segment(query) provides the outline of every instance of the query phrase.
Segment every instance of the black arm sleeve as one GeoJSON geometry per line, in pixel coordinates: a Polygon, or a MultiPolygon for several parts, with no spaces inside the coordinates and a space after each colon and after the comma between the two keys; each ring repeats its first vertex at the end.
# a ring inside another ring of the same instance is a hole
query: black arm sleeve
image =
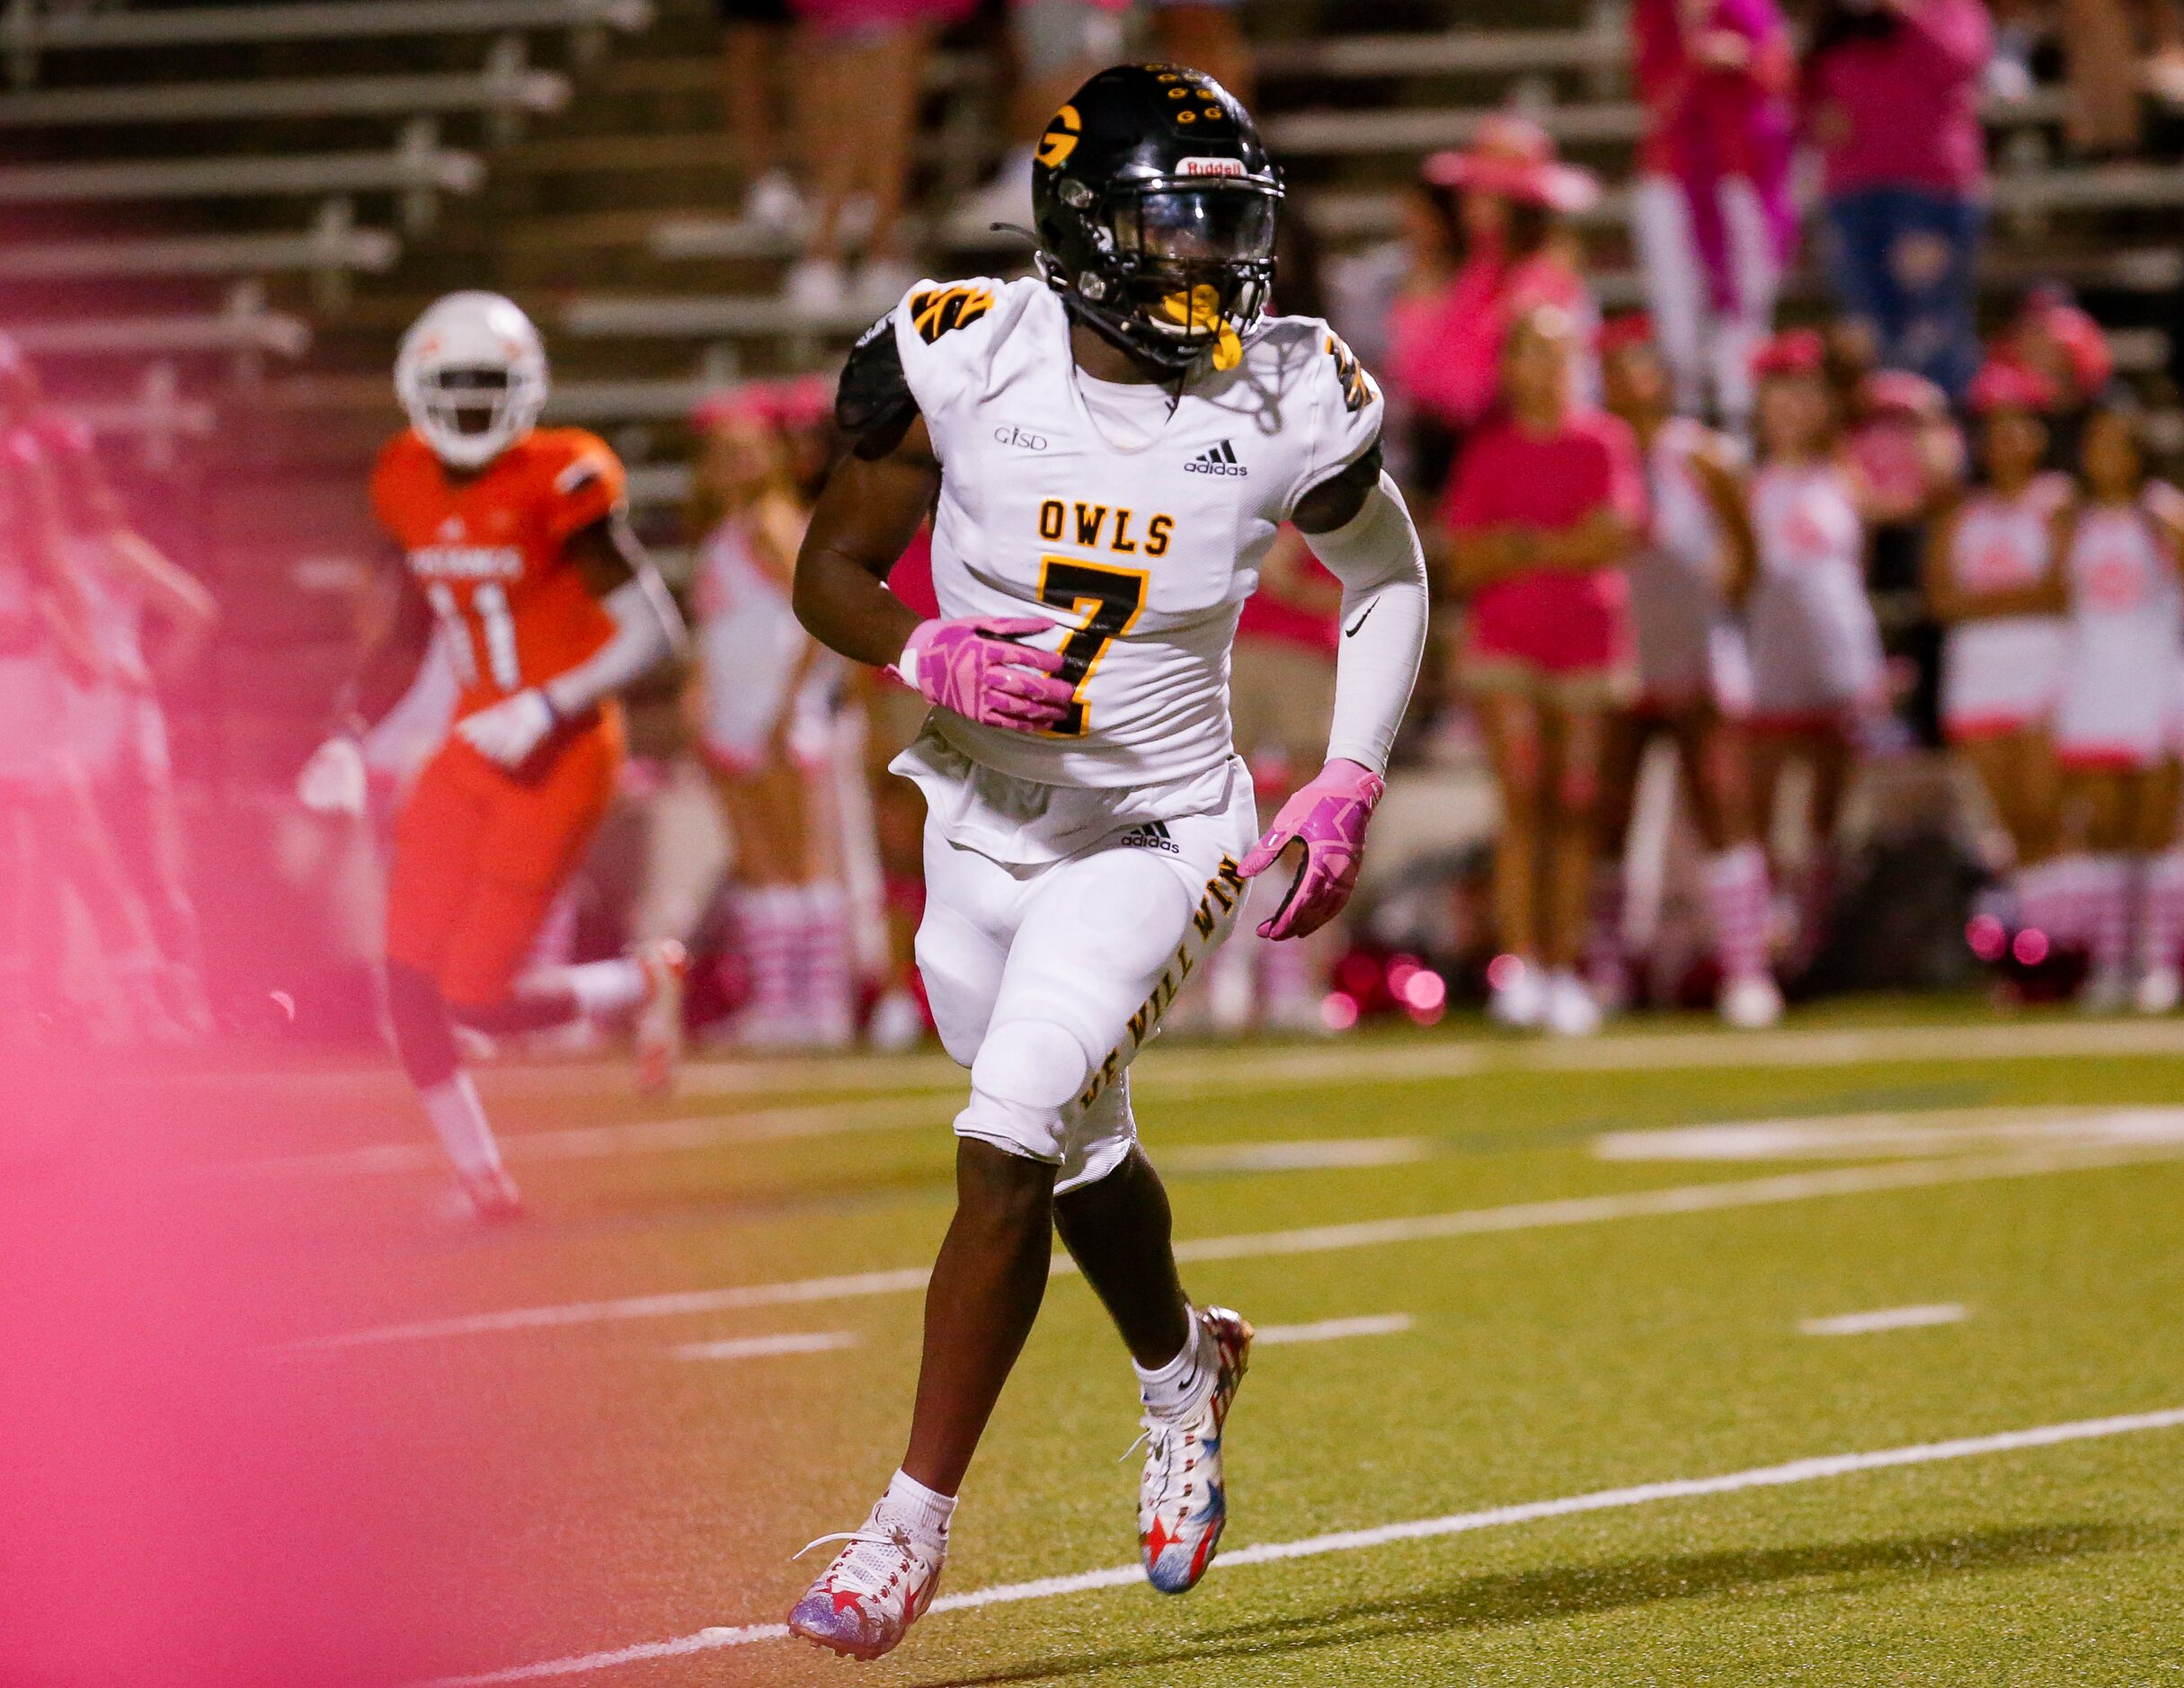
{"type": "Polygon", "coordinates": [[[1299,498],[1291,517],[1300,530],[1309,533],[1330,531],[1345,525],[1355,516],[1371,493],[1378,487],[1383,465],[1383,449],[1377,436],[1372,444],[1345,467],[1319,481],[1299,498]]]}
{"type": "Polygon", "coordinates": [[[871,462],[885,457],[898,446],[919,413],[903,370],[891,313],[866,330],[853,348],[839,381],[835,409],[835,421],[857,457],[871,462]]]}

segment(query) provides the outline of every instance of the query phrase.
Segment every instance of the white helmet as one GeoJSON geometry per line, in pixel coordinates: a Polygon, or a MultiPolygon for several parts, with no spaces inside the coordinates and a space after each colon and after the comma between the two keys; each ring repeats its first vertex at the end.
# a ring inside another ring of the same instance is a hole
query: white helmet
{"type": "Polygon", "coordinates": [[[540,334],[524,312],[505,296],[468,289],[447,295],[429,307],[404,338],[395,366],[395,392],[413,425],[441,460],[455,468],[481,468],[530,431],[548,394],[547,363],[540,334]]]}

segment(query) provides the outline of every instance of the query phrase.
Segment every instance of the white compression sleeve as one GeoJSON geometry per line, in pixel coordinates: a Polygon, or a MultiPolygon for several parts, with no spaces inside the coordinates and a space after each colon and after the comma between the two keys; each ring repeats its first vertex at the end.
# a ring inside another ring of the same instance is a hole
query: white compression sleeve
{"type": "Polygon", "coordinates": [[[678,650],[685,638],[681,618],[660,578],[648,567],[610,592],[601,602],[616,626],[606,644],[587,661],[546,682],[543,689],[555,714],[565,718],[579,715],[603,698],[629,686],[678,650]]]}
{"type": "Polygon", "coordinates": [[[1385,472],[1353,521],[1332,532],[1305,536],[1313,553],[1343,585],[1342,627],[1328,754],[1382,772],[1408,702],[1423,654],[1428,611],[1428,589],[1421,544],[1400,493],[1385,472]]]}

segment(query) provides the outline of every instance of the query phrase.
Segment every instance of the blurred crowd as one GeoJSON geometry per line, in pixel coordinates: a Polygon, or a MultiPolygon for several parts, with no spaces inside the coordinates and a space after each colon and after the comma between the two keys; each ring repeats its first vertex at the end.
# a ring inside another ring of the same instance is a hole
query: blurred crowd
{"type": "MultiPolygon", "coordinates": [[[[889,308],[919,277],[905,226],[919,107],[930,54],[941,33],[981,11],[981,0],[718,0],[730,135],[748,168],[742,217],[756,229],[797,244],[802,254],[786,275],[786,298],[810,313],[889,308]]],[[[1007,8],[1008,145],[986,182],[943,213],[976,239],[995,224],[1029,227],[1032,147],[1052,115],[1090,75],[1138,51],[1201,66],[1248,102],[1249,58],[1238,17],[1241,0],[1009,0],[1007,8]]]]}
{"type": "MultiPolygon", "coordinates": [[[[1432,857],[1440,803],[1482,774],[1495,794],[1490,844],[1416,869],[1384,862],[1351,930],[1274,946],[1245,933],[1223,951],[1193,1011],[1221,1029],[1339,1030],[1390,1008],[1422,1022],[1475,991],[1503,1022],[1575,1036],[1646,1002],[1711,1001],[1729,1024],[1763,1026],[1859,927],[1886,928],[1848,853],[1846,819],[1876,771],[1948,756],[1967,882],[1951,891],[1952,944],[2030,995],[2074,991],[2092,1008],[2176,1008],[2184,958],[2184,498],[2154,475],[2153,419],[2117,380],[2108,335],[2066,290],[2029,286],[1984,335],[1974,307],[1986,199],[1979,110],[2021,51],[2024,21],[1978,0],[1831,0],[1794,34],[1772,0],[1636,0],[1631,57],[1644,108],[1638,169],[1623,200],[1648,308],[1600,308],[1586,238],[1596,235],[1606,187],[1513,111],[1482,121],[1469,146],[1425,158],[1384,245],[1324,255],[1301,210],[1286,216],[1275,308],[1329,317],[1382,380],[1389,461],[1426,533],[1437,600],[1434,649],[1398,759],[1406,849],[1432,857]],[[1825,308],[1778,310],[1777,294],[1811,241],[1825,308]],[[1672,935],[1661,911],[1681,895],[1691,929],[1672,935]]],[[[690,1009],[699,1035],[741,1049],[904,1047],[927,1033],[911,946],[921,902],[921,797],[885,765],[917,733],[916,694],[818,649],[790,609],[795,559],[834,444],[826,377],[743,383],[691,417],[697,443],[682,538],[695,651],[680,696],[660,705],[626,808],[542,943],[567,958],[636,937],[685,937],[697,956],[690,1009]]],[[[163,1036],[209,1024],[153,678],[189,662],[214,624],[203,590],[141,538],[19,356],[0,357],[16,555],[31,566],[0,577],[0,1005],[84,1014],[64,953],[97,955],[110,978],[87,998],[163,1036]],[[31,655],[59,665],[50,723],[19,698],[31,655]]],[[[789,288],[820,306],[862,299],[877,313],[912,279],[902,213],[920,56],[971,0],[722,0],[747,214],[802,244],[789,288]]],[[[1339,595],[1288,532],[1242,614],[1231,703],[1267,813],[1320,764],[1339,595]]],[[[1023,0],[1009,8],[1018,136],[1113,56],[1125,26],[1249,84],[1235,8],[1023,0]]],[[[368,736],[381,832],[405,785],[445,733],[456,694],[431,661],[368,736]]],[[[2111,28],[2134,94],[2157,76],[2169,13],[2158,4],[2111,28]]],[[[1025,222],[1026,150],[955,214],[1025,222]]],[[[922,542],[889,584],[934,613],[922,542]]],[[[2134,141],[2073,120],[2073,145],[2098,156],[2134,141]]]]}

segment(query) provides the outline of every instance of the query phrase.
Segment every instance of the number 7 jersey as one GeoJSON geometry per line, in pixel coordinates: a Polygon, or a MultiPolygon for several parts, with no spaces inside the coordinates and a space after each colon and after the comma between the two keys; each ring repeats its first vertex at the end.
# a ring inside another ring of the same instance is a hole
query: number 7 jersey
{"type": "Polygon", "coordinates": [[[473,477],[454,478],[413,430],[397,437],[383,450],[371,480],[375,514],[405,553],[407,564],[438,616],[439,635],[463,687],[457,715],[466,715],[518,691],[540,684],[589,659],[612,635],[612,622],[565,554],[569,537],[620,508],[625,498],[625,469],[610,449],[590,433],[571,429],[538,429],[517,442],[473,477]]]}
{"type": "Polygon", "coordinates": [[[1097,788],[1133,787],[1193,778],[1231,755],[1228,679],[1237,621],[1275,533],[1304,494],[1365,454],[1380,436],[1381,395],[1338,337],[1316,318],[1271,318],[1253,331],[1230,370],[1197,369],[1150,440],[1117,440],[1087,404],[1070,348],[1069,320],[1060,297],[1034,279],[922,284],[866,336],[892,333],[904,375],[944,469],[933,537],[935,589],[944,617],[1041,615],[1062,630],[1038,642],[1061,650],[1077,700],[1059,729],[1037,735],[984,726],[937,710],[934,727],[963,754],[1003,774],[1046,785],[1097,788]]]}

